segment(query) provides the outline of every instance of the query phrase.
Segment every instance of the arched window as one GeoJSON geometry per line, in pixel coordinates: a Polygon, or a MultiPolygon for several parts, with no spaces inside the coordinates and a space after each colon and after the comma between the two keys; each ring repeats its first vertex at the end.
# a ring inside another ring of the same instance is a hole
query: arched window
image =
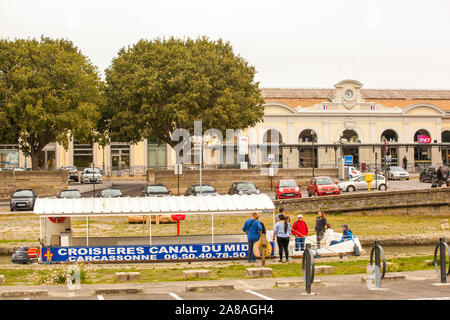
{"type": "Polygon", "coordinates": [[[397,134],[394,130],[388,129],[382,132],[380,139],[381,142],[385,142],[384,138],[385,140],[386,138],[386,142],[398,142],[398,136],[397,134]]]}
{"type": "MultiPolygon", "coordinates": [[[[431,147],[426,144],[428,143],[420,143],[420,145],[414,147],[414,154],[415,166],[420,168],[431,164],[431,147]]],[[[416,131],[414,135],[414,142],[418,143],[418,137],[421,135],[431,137],[430,133],[426,130],[425,129],[421,129],[416,131]]]]}
{"type": "Polygon", "coordinates": [[[346,129],[348,130],[344,130],[342,134],[342,138],[346,139],[348,141],[346,142],[354,143],[358,142],[358,135],[355,130],[346,129]]]}
{"type": "Polygon", "coordinates": [[[450,143],[450,130],[446,130],[442,132],[441,137],[441,141],[444,143],[450,143]]]}
{"type": "Polygon", "coordinates": [[[262,153],[262,158],[264,162],[269,162],[269,155],[274,155],[275,159],[272,163],[273,164],[278,164],[278,167],[282,168],[282,153],[279,147],[279,144],[283,143],[281,134],[278,130],[274,129],[270,129],[265,132],[265,133],[263,137],[263,144],[267,144],[266,154],[262,153]]]}
{"type": "MultiPolygon", "coordinates": [[[[442,159],[444,164],[448,166],[450,165],[450,148],[447,146],[443,147],[442,148],[442,159]]],[[[450,130],[444,130],[441,135],[441,139],[442,143],[450,143],[450,130]]]]}
{"type": "Polygon", "coordinates": [[[317,143],[317,135],[314,130],[310,129],[305,129],[299,134],[298,141],[299,143],[308,142],[312,142],[314,138],[314,142],[317,143]]]}

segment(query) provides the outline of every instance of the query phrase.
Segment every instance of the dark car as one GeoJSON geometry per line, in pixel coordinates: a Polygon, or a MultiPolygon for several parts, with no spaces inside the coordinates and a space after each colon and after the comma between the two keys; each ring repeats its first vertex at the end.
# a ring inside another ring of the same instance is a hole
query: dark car
{"type": "Polygon", "coordinates": [[[39,248],[19,247],[13,254],[11,258],[11,261],[15,264],[25,264],[35,262],[38,260],[39,254],[39,248]]]}
{"type": "Polygon", "coordinates": [[[82,198],[82,196],[81,192],[77,189],[72,189],[74,190],[62,190],[59,195],[59,198],[82,198]]]}
{"type": "Polygon", "coordinates": [[[216,192],[215,188],[208,184],[202,184],[200,187],[200,184],[194,184],[192,185],[191,185],[186,189],[185,196],[189,196],[194,195],[192,196],[200,195],[201,192],[201,195],[218,195],[217,190],[216,192]]]}
{"type": "MultiPolygon", "coordinates": [[[[432,182],[436,175],[438,168],[439,170],[439,165],[431,165],[424,168],[424,170],[420,173],[419,180],[421,182],[428,182],[428,183],[432,182]]],[[[444,177],[448,178],[449,174],[449,169],[447,166],[443,166],[444,176],[444,177]]]]}
{"type": "Polygon", "coordinates": [[[157,197],[166,196],[170,195],[170,191],[162,184],[153,184],[151,185],[147,185],[144,191],[142,192],[143,196],[155,196],[157,197]]]}
{"type": "Polygon", "coordinates": [[[112,188],[108,188],[110,189],[105,189],[100,192],[99,196],[103,198],[107,198],[120,197],[126,196],[126,194],[121,192],[121,190],[120,189],[112,188]]]}
{"type": "Polygon", "coordinates": [[[229,195],[237,194],[241,195],[260,194],[260,190],[256,187],[250,182],[234,182],[228,192],[229,195]]]}
{"type": "Polygon", "coordinates": [[[61,170],[67,170],[68,172],[68,180],[71,181],[79,182],[79,172],[77,168],[78,167],[72,166],[64,166],[59,169],[61,170]]]}
{"type": "Polygon", "coordinates": [[[11,197],[10,203],[10,207],[11,211],[17,210],[18,209],[22,209],[33,210],[34,208],[35,201],[37,197],[37,196],[32,189],[20,189],[16,191],[15,191],[13,195],[11,197]]]}

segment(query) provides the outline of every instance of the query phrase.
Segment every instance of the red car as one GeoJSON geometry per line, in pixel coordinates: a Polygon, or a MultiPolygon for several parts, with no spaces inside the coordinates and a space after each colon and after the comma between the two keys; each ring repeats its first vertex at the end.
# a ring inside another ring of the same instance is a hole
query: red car
{"type": "Polygon", "coordinates": [[[284,179],[278,181],[275,187],[275,198],[278,199],[299,198],[301,198],[301,194],[300,189],[295,180],[293,179],[284,179]]]}
{"type": "Polygon", "coordinates": [[[337,185],[330,177],[325,176],[321,176],[319,177],[315,177],[311,179],[310,183],[307,188],[308,196],[310,197],[314,195],[315,196],[335,195],[339,195],[340,193],[339,187],[337,185]]]}

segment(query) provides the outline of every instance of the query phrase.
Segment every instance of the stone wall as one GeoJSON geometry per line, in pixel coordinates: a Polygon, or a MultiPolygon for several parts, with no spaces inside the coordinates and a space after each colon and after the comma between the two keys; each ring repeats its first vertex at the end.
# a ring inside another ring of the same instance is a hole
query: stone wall
{"type": "Polygon", "coordinates": [[[56,171],[0,171],[0,200],[9,200],[14,191],[18,189],[33,189],[37,195],[41,197],[58,195],[61,190],[68,188],[67,171],[56,171]]]}
{"type": "Polygon", "coordinates": [[[284,207],[288,213],[316,213],[320,208],[324,213],[333,214],[350,214],[373,215],[450,215],[450,186],[441,188],[414,190],[354,193],[344,193],[338,196],[328,196],[274,201],[276,208],[284,207]]]}
{"type": "MultiPolygon", "coordinates": [[[[202,183],[209,184],[215,187],[220,194],[227,193],[233,182],[243,181],[247,181],[251,182],[262,191],[270,191],[271,183],[269,175],[262,175],[261,169],[249,169],[245,170],[235,169],[206,169],[202,171],[202,183]]],[[[172,170],[157,170],[149,169],[147,172],[147,184],[162,183],[174,194],[177,194],[177,177],[172,170]]],[[[273,186],[280,179],[291,178],[295,179],[298,184],[304,189],[312,176],[312,169],[308,168],[302,168],[300,169],[278,169],[273,178],[273,186]]],[[[183,173],[180,177],[180,194],[184,194],[185,190],[189,184],[199,184],[199,170],[195,170],[183,169],[183,173]]],[[[338,169],[315,169],[315,176],[329,176],[337,180],[338,169]]]]}

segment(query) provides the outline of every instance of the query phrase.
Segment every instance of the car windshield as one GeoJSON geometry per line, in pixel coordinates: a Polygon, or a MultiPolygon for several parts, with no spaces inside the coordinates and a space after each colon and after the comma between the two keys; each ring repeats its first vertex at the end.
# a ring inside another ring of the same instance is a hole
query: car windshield
{"type": "Polygon", "coordinates": [[[295,181],[291,180],[286,180],[284,181],[280,181],[280,187],[297,187],[297,185],[295,181]]]}
{"type": "MultiPolygon", "coordinates": [[[[85,173],[87,174],[91,174],[93,173],[93,169],[85,169],[85,173]]],[[[94,169],[94,174],[100,174],[100,170],[97,168],[94,169]]]]}
{"type": "Polygon", "coordinates": [[[19,190],[21,191],[16,191],[13,195],[12,197],[14,198],[23,197],[33,197],[33,192],[29,190],[19,190]]]}
{"type": "Polygon", "coordinates": [[[122,194],[122,192],[120,190],[116,189],[107,189],[102,191],[101,193],[103,197],[108,197],[121,196],[122,194]]]}
{"type": "Polygon", "coordinates": [[[317,178],[316,181],[317,185],[326,185],[333,184],[335,183],[331,180],[332,179],[328,177],[325,177],[321,178],[317,178]]]}
{"type": "Polygon", "coordinates": [[[147,188],[147,192],[150,193],[167,193],[168,191],[166,187],[162,186],[148,186],[147,188]]]}
{"type": "Polygon", "coordinates": [[[255,186],[251,183],[238,183],[237,185],[237,189],[240,190],[252,190],[256,189],[255,186]]]}
{"type": "Polygon", "coordinates": [[[61,191],[60,196],[62,198],[80,198],[82,197],[80,192],[76,190],[69,190],[65,191],[61,191]]]}
{"type": "MultiPolygon", "coordinates": [[[[204,192],[216,192],[216,190],[211,186],[206,185],[202,185],[201,187],[201,191],[204,192]]],[[[200,192],[200,186],[195,186],[194,188],[196,192],[200,192]]]]}
{"type": "Polygon", "coordinates": [[[391,167],[390,170],[393,171],[404,171],[404,169],[398,166],[393,166],[395,167],[391,167]]]}

